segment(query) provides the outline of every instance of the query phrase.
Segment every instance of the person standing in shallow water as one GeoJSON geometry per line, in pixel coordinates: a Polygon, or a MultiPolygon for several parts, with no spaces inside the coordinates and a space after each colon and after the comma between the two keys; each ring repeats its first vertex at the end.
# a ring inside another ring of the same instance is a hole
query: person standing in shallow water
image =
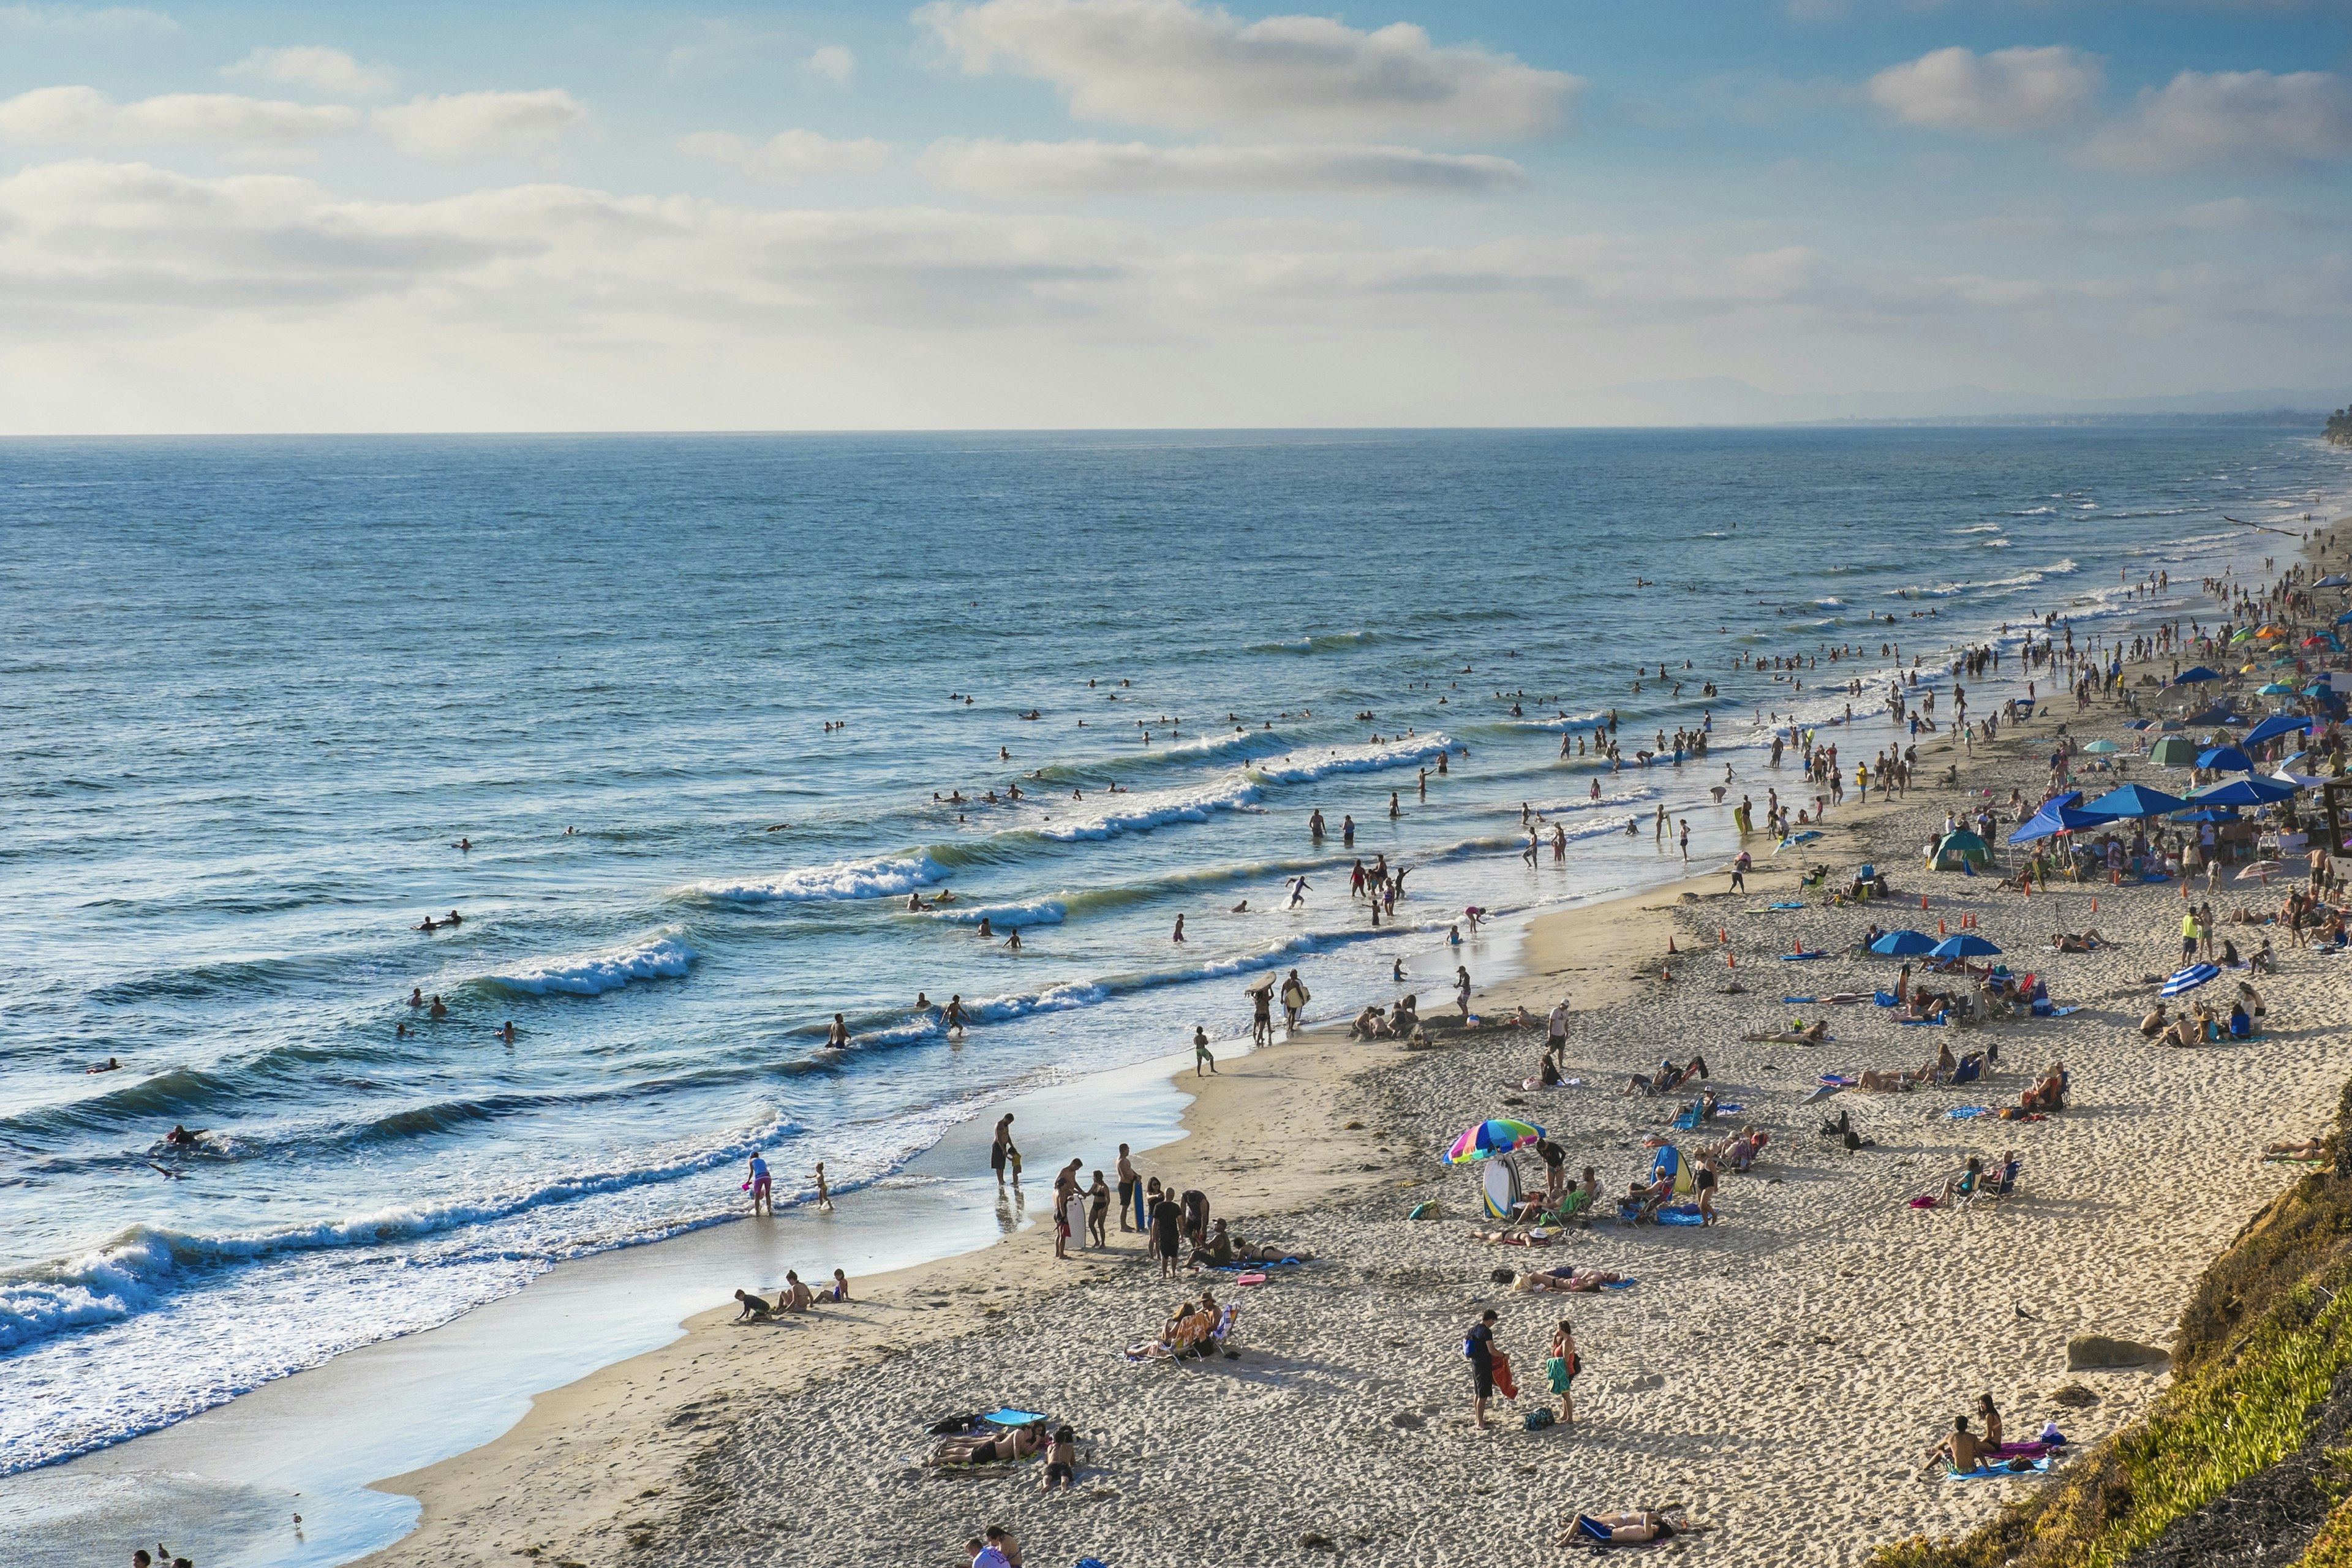
{"type": "Polygon", "coordinates": [[[991,1162],[1001,1192],[1004,1189],[1012,1143],[1012,1124],[1015,1116],[1009,1112],[1002,1117],[996,1126],[992,1144],[991,1162]]]}
{"type": "Polygon", "coordinates": [[[1216,1074],[1215,1062],[1204,1027],[1196,1026],[1193,1046],[1196,1058],[1196,1077],[1201,1076],[1204,1066],[1209,1073],[1216,1074]]]}

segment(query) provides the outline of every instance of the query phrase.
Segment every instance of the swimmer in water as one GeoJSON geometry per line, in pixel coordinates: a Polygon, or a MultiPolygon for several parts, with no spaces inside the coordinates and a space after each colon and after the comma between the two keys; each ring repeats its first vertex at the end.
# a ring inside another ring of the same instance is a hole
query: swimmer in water
{"type": "Polygon", "coordinates": [[[85,1068],[85,1074],[97,1074],[119,1070],[121,1065],[117,1058],[110,1057],[105,1063],[85,1068]]]}
{"type": "Polygon", "coordinates": [[[843,1049],[848,1044],[849,1037],[843,1014],[836,1012],[826,1032],[824,1049],[843,1049]]]}
{"type": "Polygon", "coordinates": [[[959,994],[953,994],[942,1015],[942,1021],[949,1033],[960,1037],[965,1032],[966,1016],[959,994]]]}
{"type": "Polygon", "coordinates": [[[463,851],[470,851],[471,847],[469,838],[461,836],[460,840],[457,841],[453,847],[457,847],[463,851]]]}
{"type": "Polygon", "coordinates": [[[982,938],[992,938],[994,934],[989,917],[984,915],[981,918],[977,930],[977,935],[982,938]]]}
{"type": "Polygon", "coordinates": [[[1009,928],[1009,933],[1003,946],[1008,951],[1017,952],[1022,950],[1022,942],[1017,928],[1009,928]]]}
{"type": "Polygon", "coordinates": [[[431,1000],[428,1010],[428,1016],[438,1019],[447,1016],[448,1010],[439,994],[436,994],[431,1000]]]}
{"type": "Polygon", "coordinates": [[[176,1148],[196,1148],[206,1129],[192,1131],[182,1125],[176,1125],[164,1140],[166,1145],[176,1148]]]}
{"type": "Polygon", "coordinates": [[[1247,912],[1248,906],[1247,900],[1245,899],[1232,907],[1229,912],[1235,913],[1247,912]]]}
{"type": "Polygon", "coordinates": [[[457,910],[453,909],[447,915],[443,923],[447,926],[454,927],[459,925],[462,921],[462,917],[457,910]]]}
{"type": "Polygon", "coordinates": [[[412,988],[412,994],[407,1005],[413,1008],[421,1008],[425,1005],[421,990],[421,986],[412,988]]]}
{"type": "Polygon", "coordinates": [[[511,1019],[506,1021],[497,1034],[503,1043],[510,1046],[516,1042],[516,1027],[511,1019]]]}
{"type": "Polygon", "coordinates": [[[428,932],[433,932],[440,928],[432,916],[427,915],[421,923],[412,928],[412,930],[428,932]]]}
{"type": "Polygon", "coordinates": [[[1303,902],[1305,894],[1308,887],[1307,879],[1303,875],[1295,879],[1292,889],[1292,895],[1288,907],[1295,910],[1303,902]]]}
{"type": "Polygon", "coordinates": [[[1177,943],[1182,943],[1186,942],[1184,931],[1184,916],[1180,913],[1176,918],[1171,941],[1177,943]]]}

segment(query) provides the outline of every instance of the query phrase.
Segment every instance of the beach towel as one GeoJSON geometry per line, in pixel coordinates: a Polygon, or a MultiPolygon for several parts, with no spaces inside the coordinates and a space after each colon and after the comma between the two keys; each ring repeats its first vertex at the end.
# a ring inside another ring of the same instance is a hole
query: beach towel
{"type": "Polygon", "coordinates": [[[1773,910],[1803,910],[1806,906],[1802,901],[1781,901],[1769,904],[1767,908],[1773,910]]]}
{"type": "Polygon", "coordinates": [[[1979,1480],[2006,1479],[2028,1473],[2046,1473],[2051,1468],[2051,1460],[2044,1458],[2031,1461],[2018,1460],[2010,1462],[2021,1467],[2014,1469],[2004,1467],[1990,1468],[1980,1462],[1978,1468],[1966,1472],[1958,1471],[1947,1464],[1946,1472],[1948,1479],[1958,1480],[1979,1480]]]}
{"type": "Polygon", "coordinates": [[[1937,1206],[1938,1199],[1932,1195],[1921,1195],[1909,1200],[1908,1206],[1914,1209],[1927,1209],[1937,1206]]]}
{"type": "Polygon", "coordinates": [[[1831,956],[1827,950],[1821,950],[1783,955],[1780,955],[1780,962],[1804,962],[1821,959],[1831,956]]]}
{"type": "Polygon", "coordinates": [[[1837,1084],[1827,1084],[1817,1088],[1809,1093],[1800,1103],[1804,1104],[1815,1103],[1840,1091],[1846,1085],[1837,1084]]]}
{"type": "Polygon", "coordinates": [[[1877,1006],[1891,1008],[1898,1005],[1898,999],[1893,992],[1878,991],[1874,994],[1874,1001],[1877,1006]]]}
{"type": "Polygon", "coordinates": [[[1815,1004],[1821,999],[1813,995],[1785,995],[1780,1000],[1783,1005],[1801,1004],[1815,1004]]]}
{"type": "Polygon", "coordinates": [[[2062,1017],[2071,1016],[2082,1010],[2082,1005],[2072,1005],[2053,1008],[2048,1016],[2062,1017]]]}
{"type": "Polygon", "coordinates": [[[1221,1272],[1238,1273],[1255,1272],[1276,1268],[1303,1266],[1302,1260],[1295,1257],[1274,1260],[1256,1260],[1227,1265],[1210,1265],[1204,1266],[1221,1272]]]}
{"type": "Polygon", "coordinates": [[[1696,1205],[1684,1205],[1661,1207],[1654,1216],[1656,1224],[1680,1226],[1703,1226],[1706,1220],[1696,1205]]]}
{"type": "Polygon", "coordinates": [[[1694,1106],[1675,1118],[1671,1125],[1676,1130],[1686,1131],[1696,1130],[1701,1120],[1701,1112],[1698,1107],[1694,1106]]]}
{"type": "Polygon", "coordinates": [[[1980,1106],[1965,1106],[1954,1108],[1947,1112],[1948,1120],[1965,1121],[1995,1114],[1991,1108],[1980,1106]]]}
{"type": "Polygon", "coordinates": [[[1016,1428],[1043,1424],[1048,1420],[1047,1415],[1008,1408],[1002,1408],[982,1415],[978,1419],[990,1425],[1016,1428]]]}
{"type": "Polygon", "coordinates": [[[1920,1019],[1897,1019],[1897,1025],[1904,1026],[1947,1026],[1948,1015],[1939,1014],[1933,1018],[1920,1019]]]}
{"type": "Polygon", "coordinates": [[[1817,1083],[1826,1086],[1840,1088],[1855,1087],[1860,1081],[1858,1077],[1831,1072],[1817,1075],[1817,1083]]]}
{"type": "Polygon", "coordinates": [[[1609,1529],[1594,1521],[1591,1516],[1579,1514],[1576,1522],[1577,1534],[1585,1544],[1597,1548],[1656,1546],[1675,1539],[1678,1531],[1670,1524],[1664,1525],[1648,1542],[1617,1542],[1612,1540],[1609,1529]]]}

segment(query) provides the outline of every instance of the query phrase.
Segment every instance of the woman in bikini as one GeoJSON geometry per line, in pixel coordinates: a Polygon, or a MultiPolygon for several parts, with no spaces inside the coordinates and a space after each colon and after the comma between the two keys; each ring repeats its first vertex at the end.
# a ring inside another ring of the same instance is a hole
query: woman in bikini
{"type": "Polygon", "coordinates": [[[1560,1400],[1559,1422],[1562,1426],[1574,1424],[1571,1386],[1580,1369],[1570,1321],[1564,1318],[1559,1320],[1552,1336],[1546,1367],[1552,1391],[1560,1400]]]}

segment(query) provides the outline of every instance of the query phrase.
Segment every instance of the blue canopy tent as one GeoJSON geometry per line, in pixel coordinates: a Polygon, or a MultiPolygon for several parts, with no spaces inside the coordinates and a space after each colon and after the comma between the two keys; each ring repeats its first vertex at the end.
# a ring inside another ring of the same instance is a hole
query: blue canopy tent
{"type": "Polygon", "coordinates": [[[2169,820],[2184,824],[2223,823],[2239,820],[2239,815],[2234,809],[2227,806],[2214,806],[2177,814],[2169,820]]]}
{"type": "Polygon", "coordinates": [[[2316,581],[2312,586],[2322,588],[2339,588],[2352,585],[2352,578],[2340,574],[2332,574],[2316,581]]]}
{"type": "Polygon", "coordinates": [[[2174,677],[2170,684],[2179,685],[2199,684],[2215,681],[2224,679],[2221,674],[2206,667],[2197,666],[2174,677]]]}
{"type": "Polygon", "coordinates": [[[2348,610],[2336,618],[2335,624],[2339,625],[2352,624],[2352,610],[2348,610]]]}
{"type": "Polygon", "coordinates": [[[2132,819],[2160,816],[2183,808],[2185,803],[2179,798],[2139,784],[2127,784],[2083,807],[2087,815],[2114,819],[2132,819]]]}
{"type": "Polygon", "coordinates": [[[2190,798],[2192,805],[2200,807],[2225,805],[2232,806],[2265,805],[2286,799],[2295,794],[2297,786],[2273,778],[2250,776],[2195,794],[2190,798]]]}
{"type": "Polygon", "coordinates": [[[2012,845],[2037,841],[2061,833],[2109,826],[2112,820],[2063,801],[2053,801],[2046,804],[2008,837],[2008,842],[2012,845]]]}
{"type": "Polygon", "coordinates": [[[2209,749],[2200,753],[2195,766],[2207,771],[2227,771],[2251,773],[2255,771],[2255,764],[2244,752],[2233,746],[2221,746],[2209,749]]]}
{"type": "Polygon", "coordinates": [[[2246,745],[2257,745],[2275,737],[2290,733],[2308,733],[2313,727],[2315,721],[2307,716],[2280,714],[2264,719],[2249,732],[2245,739],[2246,745]]]}
{"type": "Polygon", "coordinates": [[[2200,713],[2189,717],[2186,721],[2189,725],[2201,728],[2242,726],[2248,721],[2234,713],[2227,704],[2218,704],[2200,713]]]}

